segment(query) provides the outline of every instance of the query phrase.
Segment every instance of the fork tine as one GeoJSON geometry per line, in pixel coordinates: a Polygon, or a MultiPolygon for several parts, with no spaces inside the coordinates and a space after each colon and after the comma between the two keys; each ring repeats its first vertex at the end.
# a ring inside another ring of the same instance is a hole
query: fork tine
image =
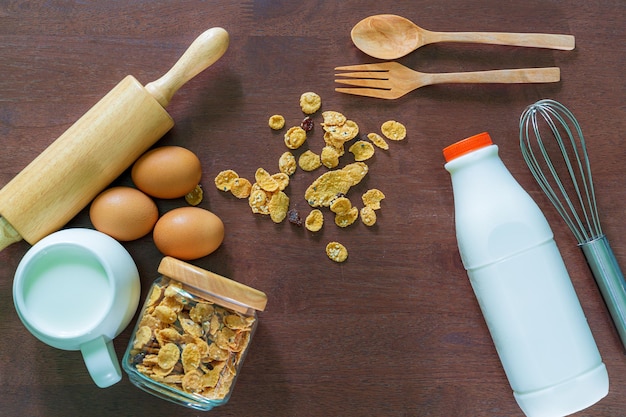
{"type": "Polygon", "coordinates": [[[365,87],[381,89],[390,89],[389,84],[388,86],[387,80],[363,79],[335,79],[336,83],[359,87],[365,87]]]}
{"type": "Polygon", "coordinates": [[[366,88],[335,88],[336,92],[369,97],[385,99],[392,99],[396,97],[390,96],[391,91],[389,90],[378,89],[366,88]]]}
{"type": "Polygon", "coordinates": [[[341,76],[342,77],[347,77],[369,79],[374,79],[389,80],[389,73],[384,71],[376,72],[370,72],[364,71],[362,72],[357,72],[339,73],[335,74],[335,77],[341,76]]]}
{"type": "Polygon", "coordinates": [[[389,70],[383,66],[385,64],[361,64],[359,65],[354,65],[335,67],[335,71],[371,71],[388,72],[389,70]]]}

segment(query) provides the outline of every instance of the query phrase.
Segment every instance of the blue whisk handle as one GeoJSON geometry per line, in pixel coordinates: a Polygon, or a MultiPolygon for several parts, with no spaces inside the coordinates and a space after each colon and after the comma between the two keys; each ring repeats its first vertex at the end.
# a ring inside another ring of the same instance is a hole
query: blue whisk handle
{"type": "Polygon", "coordinates": [[[605,235],[601,235],[593,240],[580,244],[582,250],[590,267],[600,291],[608,309],[623,345],[626,350],[626,282],[607,239],[605,235]]]}

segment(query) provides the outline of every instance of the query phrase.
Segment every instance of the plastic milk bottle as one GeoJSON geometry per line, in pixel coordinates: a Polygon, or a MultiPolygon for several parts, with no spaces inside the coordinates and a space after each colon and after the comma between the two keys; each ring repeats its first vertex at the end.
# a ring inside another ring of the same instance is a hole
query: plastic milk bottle
{"type": "Polygon", "coordinates": [[[462,261],[517,402],[527,417],[557,417],[569,415],[592,405],[608,394],[608,375],[547,221],[537,205],[512,176],[498,156],[498,147],[493,144],[488,133],[481,133],[444,148],[445,168],[451,175],[455,208],[456,234],[462,261]]]}

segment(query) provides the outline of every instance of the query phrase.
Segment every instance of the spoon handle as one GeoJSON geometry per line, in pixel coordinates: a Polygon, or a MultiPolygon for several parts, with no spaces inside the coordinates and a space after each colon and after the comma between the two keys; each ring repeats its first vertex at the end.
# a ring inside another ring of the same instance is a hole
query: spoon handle
{"type": "Polygon", "coordinates": [[[544,48],[562,50],[572,50],[575,46],[575,39],[573,35],[551,34],[516,33],[480,32],[441,32],[425,31],[424,36],[424,43],[450,42],[475,43],[516,46],[544,48]]]}

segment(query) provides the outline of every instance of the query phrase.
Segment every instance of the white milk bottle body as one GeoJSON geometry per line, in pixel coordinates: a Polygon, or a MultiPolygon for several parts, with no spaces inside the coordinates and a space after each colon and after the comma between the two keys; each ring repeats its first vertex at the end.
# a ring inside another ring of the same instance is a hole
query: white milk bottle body
{"type": "Polygon", "coordinates": [[[574,289],[545,217],[532,199],[515,180],[499,158],[497,146],[492,144],[488,134],[482,133],[451,146],[444,151],[447,162],[445,167],[451,174],[455,206],[456,235],[462,260],[516,400],[528,417],[559,417],[571,414],[592,405],[608,393],[608,376],[574,289]]]}

